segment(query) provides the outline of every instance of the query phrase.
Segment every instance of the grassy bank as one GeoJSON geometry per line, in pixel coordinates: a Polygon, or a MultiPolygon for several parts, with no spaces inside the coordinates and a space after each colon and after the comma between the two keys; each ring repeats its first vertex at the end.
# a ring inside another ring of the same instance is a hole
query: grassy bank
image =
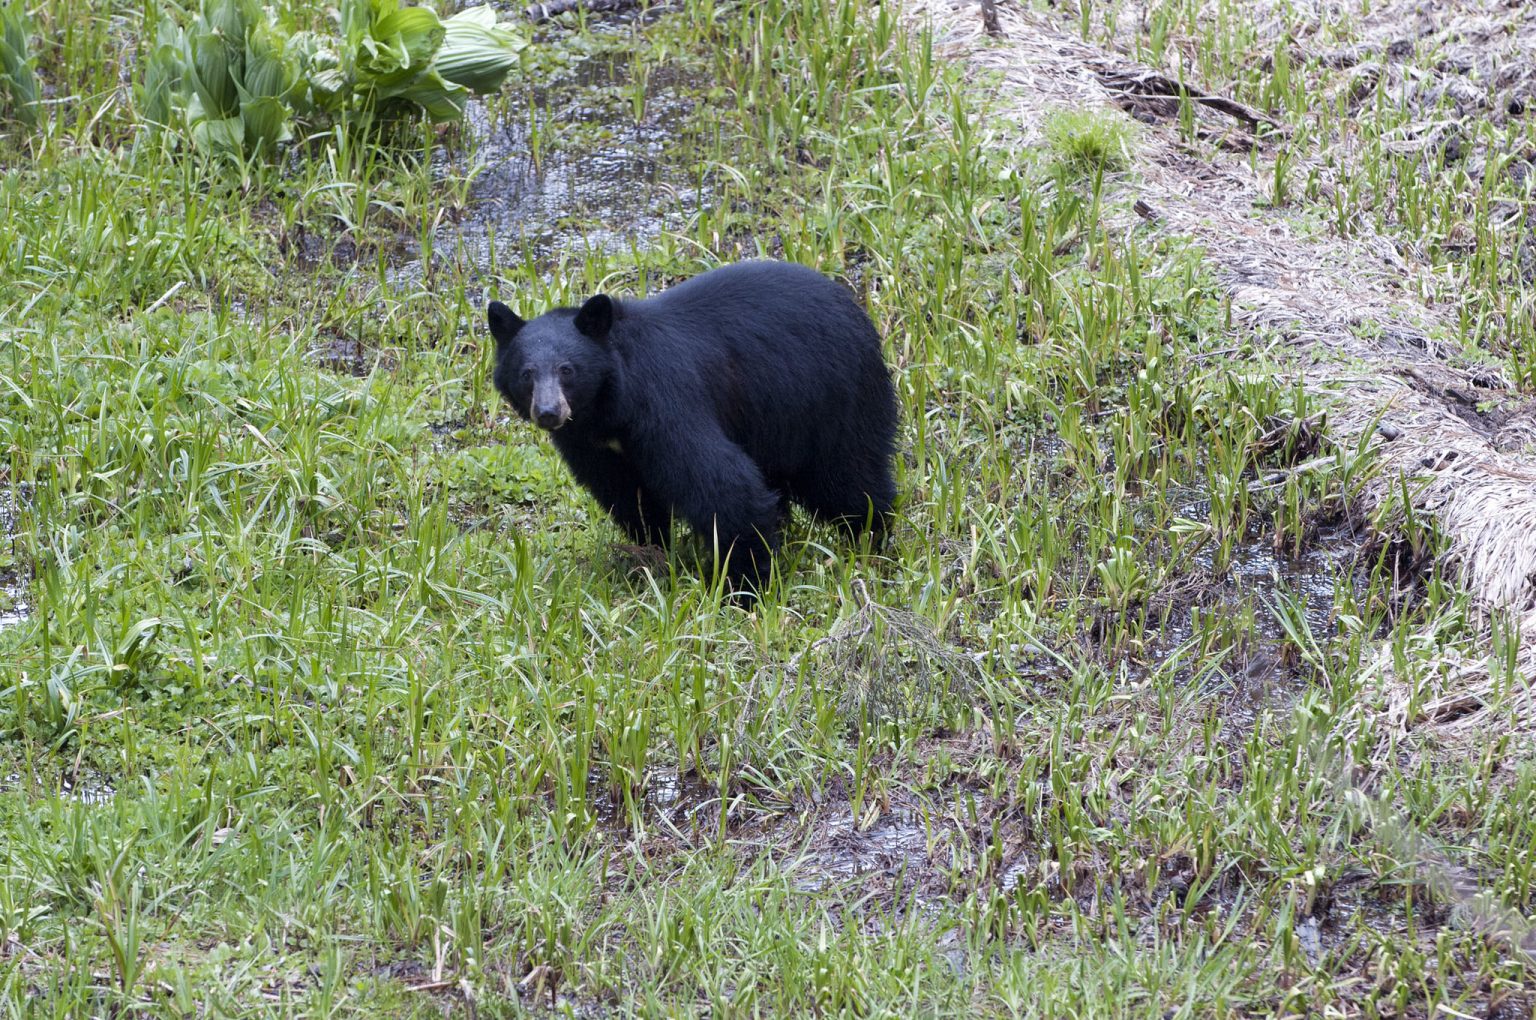
{"type": "Polygon", "coordinates": [[[26,611],[0,638],[0,999],[14,1015],[418,1015],[552,1008],[582,1015],[1156,1015],[1529,1013],[1530,964],[1489,921],[1531,913],[1534,769],[1506,741],[1450,763],[1398,752],[1364,667],[1385,647],[1405,664],[1470,627],[1465,599],[1429,568],[1404,591],[1400,543],[1374,542],[1351,502],[1372,458],[1320,440],[1321,406],[1277,376],[1267,338],[1236,331],[1195,250],[1113,216],[1104,178],[1135,134],[1064,120],[1051,149],[1022,149],[924,37],[903,33],[891,5],[775,0],[740,8],[694,0],[657,19],[550,31],[525,77],[485,106],[484,130],[311,138],[284,166],[233,168],[136,140],[134,99],[118,80],[154,21],[136,8],[79,1],[40,26],[39,73],[55,95],[39,128],[8,133],[0,191],[0,436],[14,520],[6,593],[26,611]],[[509,420],[489,383],[486,296],[529,313],[594,292],[652,290],[720,262],[761,254],[811,263],[855,287],[883,331],[902,401],[902,520],[886,550],[863,553],[803,521],[793,527],[768,599],[750,614],[722,602],[682,548],[667,559],[630,551],[537,435],[509,420]],[[603,152],[665,137],[654,152],[678,197],[631,243],[581,244],[624,212],[580,204],[559,237],[485,227],[476,167],[510,137],[564,173],[596,173],[603,152]]]}

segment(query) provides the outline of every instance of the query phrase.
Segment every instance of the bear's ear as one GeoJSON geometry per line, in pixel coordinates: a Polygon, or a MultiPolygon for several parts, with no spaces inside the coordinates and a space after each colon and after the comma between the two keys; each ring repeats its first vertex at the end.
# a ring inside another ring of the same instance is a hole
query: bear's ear
{"type": "Polygon", "coordinates": [[[607,295],[599,294],[587,300],[576,315],[573,324],[580,333],[599,342],[606,342],[614,316],[613,302],[607,295]]]}
{"type": "Polygon", "coordinates": [[[523,320],[507,306],[497,301],[492,301],[489,305],[487,315],[488,324],[499,353],[509,344],[514,341],[518,333],[525,324],[523,320]]]}

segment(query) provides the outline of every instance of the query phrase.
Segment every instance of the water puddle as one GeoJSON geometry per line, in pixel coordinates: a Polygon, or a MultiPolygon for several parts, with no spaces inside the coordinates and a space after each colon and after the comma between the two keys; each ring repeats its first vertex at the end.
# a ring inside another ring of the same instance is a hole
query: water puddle
{"type": "Polygon", "coordinates": [[[367,377],[377,366],[389,371],[396,367],[395,359],[390,355],[375,349],[354,338],[332,334],[328,339],[318,341],[308,350],[309,357],[313,363],[332,372],[357,378],[367,377]]]}
{"type": "Polygon", "coordinates": [[[646,800],[656,811],[664,811],[677,805],[685,790],[685,784],[683,778],[675,768],[658,768],[650,771],[647,776],[646,785],[646,800]]]}
{"type": "MultiPolygon", "coordinates": [[[[443,156],[437,171],[444,176],[474,173],[463,211],[434,230],[428,254],[417,250],[394,271],[396,283],[423,279],[433,269],[454,267],[468,279],[476,279],[493,264],[532,260],[543,264],[592,252],[616,253],[646,247],[665,231],[676,229],[702,204],[707,183],[694,165],[669,158],[669,148],[682,135],[705,84],[673,65],[633,72],[628,54],[609,50],[575,56],[569,66],[496,107],[472,99],[465,113],[467,142],[458,153],[443,156]]],[[[593,27],[598,35],[630,31],[625,19],[615,19],[593,27]]]]}
{"type": "Polygon", "coordinates": [[[18,508],[15,498],[9,494],[0,494],[0,563],[5,564],[0,569],[0,630],[23,622],[30,616],[32,609],[29,600],[27,579],[17,566],[17,541],[16,537],[18,508]]]}
{"type": "Polygon", "coordinates": [[[110,803],[116,794],[115,786],[109,777],[99,774],[80,774],[73,776],[66,776],[61,779],[59,794],[65,799],[88,805],[97,806],[110,803]]]}
{"type": "Polygon", "coordinates": [[[89,806],[99,806],[111,803],[117,792],[114,781],[104,773],[86,772],[74,774],[62,774],[59,778],[57,787],[50,789],[48,784],[39,784],[35,777],[30,779],[19,772],[12,772],[0,779],[0,794],[29,792],[89,806]]]}
{"type": "MultiPolygon", "coordinates": [[[[1295,628],[1302,626],[1319,648],[1337,633],[1335,609],[1342,584],[1360,594],[1365,585],[1356,563],[1364,538],[1346,525],[1323,530],[1309,539],[1295,558],[1275,550],[1271,535],[1254,536],[1235,546],[1225,572],[1217,570],[1215,551],[1209,547],[1195,552],[1187,585],[1164,597],[1148,626],[1155,631],[1148,667],[1166,667],[1177,654],[1176,672],[1189,680],[1200,676],[1207,692],[1222,699],[1224,718],[1236,729],[1250,728],[1265,711],[1286,709],[1307,686],[1311,671],[1298,660],[1292,636],[1280,617],[1287,615],[1295,628]],[[1191,644],[1198,637],[1206,643],[1203,649],[1191,644]]],[[[1208,506],[1194,502],[1179,509],[1178,515],[1198,520],[1208,512],[1208,506]]]]}
{"type": "Polygon", "coordinates": [[[832,884],[858,879],[863,883],[875,874],[894,881],[908,871],[914,875],[931,868],[928,851],[929,837],[921,818],[917,813],[897,810],[884,813],[865,829],[858,826],[851,811],[844,809],[827,813],[817,820],[816,848],[787,861],[785,867],[802,891],[818,891],[832,884]]]}

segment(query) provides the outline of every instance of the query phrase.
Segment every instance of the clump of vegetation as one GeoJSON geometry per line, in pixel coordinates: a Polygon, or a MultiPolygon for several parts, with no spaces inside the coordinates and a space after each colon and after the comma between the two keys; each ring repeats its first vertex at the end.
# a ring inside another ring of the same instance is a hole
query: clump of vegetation
{"type": "Polygon", "coordinates": [[[29,59],[28,38],[30,26],[25,11],[18,0],[13,1],[0,8],[0,116],[6,116],[28,127],[36,125],[38,92],[36,80],[29,59]]]}
{"type": "Polygon", "coordinates": [[[1121,172],[1130,166],[1135,141],[1132,126],[1124,117],[1108,111],[1058,109],[1046,118],[1044,126],[1047,143],[1058,161],[1076,172],[1087,174],[1121,172]]]}
{"type": "Polygon", "coordinates": [[[435,123],[459,119],[470,92],[495,92],[519,61],[526,41],[518,31],[499,23],[490,7],[472,7],[443,20],[428,7],[401,8],[395,0],[345,0],[337,15],[339,35],[294,30],[251,0],[204,0],[200,14],[188,28],[163,21],[145,70],[141,112],[154,133],[169,127],[201,151],[249,158],[264,155],[292,137],[295,124],[312,130],[339,121],[362,127],[423,114],[435,123]]]}
{"type": "MultiPolygon", "coordinates": [[[[1371,450],[1332,443],[1317,390],[1279,381],[1287,346],[1236,323],[1192,242],[1172,230],[1129,229],[1131,190],[1073,179],[1052,155],[1004,152],[964,69],[903,28],[897,2],[680,0],[652,21],[551,29],[540,82],[486,103],[488,145],[443,152],[419,107],[380,148],[332,114],[293,112],[292,136],[340,123],[301,163],[255,165],[249,186],[191,149],[184,122],[131,152],[144,105],[113,102],[126,66],[144,75],[164,15],[120,0],[28,0],[48,130],[0,139],[0,607],[0,811],[0,1010],[11,1016],[519,1015],[536,1010],[652,1016],[1430,1016],[1528,1013],[1536,968],[1521,946],[1536,897],[1536,769],[1518,721],[1529,685],[1513,629],[1489,656],[1468,597],[1428,562],[1440,544],[1427,522],[1395,549],[1354,562],[1352,538],[1325,530],[1350,507],[1371,450]],[[856,285],[887,339],[902,406],[902,524],[867,554],[796,518],[769,598],[749,613],[721,604],[681,550],[660,559],[629,551],[535,430],[510,420],[492,386],[483,315],[488,290],[541,309],[601,290],[634,293],[765,252],[819,267],[856,285]],[[1510,728],[1455,745],[1412,720],[1467,711],[1441,666],[1448,651],[1491,671],[1487,712],[1510,728]],[[611,193],[673,192],[664,223],[626,249],[611,193]],[[537,133],[549,206],[494,205],[521,180],[503,155],[537,133]]],[[[1353,224],[1482,195],[1478,184],[1409,174],[1409,152],[1312,190],[1301,140],[1286,214],[1353,224]]],[[[1212,16],[1258,4],[1156,7],[1191,62],[1247,46],[1198,34],[1286,21],[1212,16]]],[[[291,39],[324,24],[345,78],[341,27],[298,0],[259,15],[307,98],[314,82],[291,39]]],[[[1476,209],[1478,232],[1520,191],[1506,174],[1476,209]]],[[[1400,113],[1364,108],[1360,131],[1385,146],[1400,113]]],[[[1090,13],[1143,25],[1132,0],[1103,0],[1090,13]]],[[[1200,83],[1265,108],[1257,84],[1200,83]]],[[[1515,277],[1511,314],[1533,297],[1515,277]]]]}

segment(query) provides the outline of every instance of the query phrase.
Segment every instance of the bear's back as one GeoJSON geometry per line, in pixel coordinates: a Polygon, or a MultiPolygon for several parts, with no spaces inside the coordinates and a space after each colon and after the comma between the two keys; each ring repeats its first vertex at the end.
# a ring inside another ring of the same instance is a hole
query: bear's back
{"type": "Polygon", "coordinates": [[[815,457],[832,434],[870,428],[887,433],[895,426],[895,401],[878,334],[862,308],[845,287],[802,264],[755,260],[718,268],[679,284],[651,298],[625,304],[614,337],[630,378],[659,408],[709,407],[730,437],[748,450],[767,470],[795,471],[815,457]]]}
{"type": "Polygon", "coordinates": [[[819,313],[840,319],[851,312],[863,315],[851,293],[839,284],[813,269],[796,263],[761,260],[722,266],[678,284],[644,302],[660,315],[682,314],[694,321],[709,320],[720,314],[755,312],[769,322],[819,313]]]}

